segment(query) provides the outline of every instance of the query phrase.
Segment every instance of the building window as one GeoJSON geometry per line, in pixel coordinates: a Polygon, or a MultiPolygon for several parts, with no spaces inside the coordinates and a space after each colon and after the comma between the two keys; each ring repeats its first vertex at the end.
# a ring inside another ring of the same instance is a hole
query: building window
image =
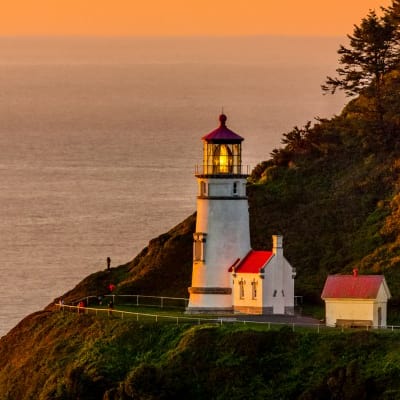
{"type": "Polygon", "coordinates": [[[251,283],[252,287],[252,298],[253,300],[257,299],[257,289],[258,281],[257,283],[254,279],[251,283]]]}
{"type": "Polygon", "coordinates": [[[245,298],[244,287],[245,282],[244,282],[242,278],[239,282],[239,295],[240,299],[244,299],[245,298]]]}
{"type": "Polygon", "coordinates": [[[202,245],[200,241],[196,240],[194,242],[194,260],[196,261],[200,261],[202,258],[201,253],[202,255],[202,245]]]}
{"type": "Polygon", "coordinates": [[[200,195],[202,196],[206,196],[207,194],[207,186],[206,182],[202,181],[201,180],[200,187],[200,195]]]}
{"type": "Polygon", "coordinates": [[[193,260],[196,261],[205,261],[205,248],[204,244],[206,243],[206,238],[207,234],[205,233],[194,233],[193,236],[194,239],[193,244],[193,260]]]}
{"type": "Polygon", "coordinates": [[[233,184],[233,193],[234,195],[238,195],[238,184],[239,183],[235,182],[233,184]]]}

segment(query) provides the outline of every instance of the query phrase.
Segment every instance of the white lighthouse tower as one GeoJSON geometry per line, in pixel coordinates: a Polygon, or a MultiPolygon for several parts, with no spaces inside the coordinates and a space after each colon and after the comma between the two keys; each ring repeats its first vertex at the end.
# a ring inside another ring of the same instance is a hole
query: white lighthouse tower
{"type": "Polygon", "coordinates": [[[197,209],[196,231],[194,235],[192,285],[189,289],[190,296],[187,313],[213,313],[233,311],[232,280],[231,275],[228,270],[238,259],[242,259],[251,251],[250,242],[248,201],[246,194],[246,179],[248,175],[242,170],[241,149],[243,138],[226,127],[226,117],[223,113],[219,118],[221,126],[203,137],[203,165],[195,171],[198,184],[197,209]]]}

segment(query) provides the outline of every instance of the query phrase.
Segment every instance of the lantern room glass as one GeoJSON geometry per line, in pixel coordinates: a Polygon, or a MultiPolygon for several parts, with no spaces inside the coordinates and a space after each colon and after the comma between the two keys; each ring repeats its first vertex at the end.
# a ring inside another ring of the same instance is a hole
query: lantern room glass
{"type": "Polygon", "coordinates": [[[203,169],[203,174],[223,174],[242,174],[241,161],[241,143],[209,143],[205,142],[204,148],[203,169]]]}

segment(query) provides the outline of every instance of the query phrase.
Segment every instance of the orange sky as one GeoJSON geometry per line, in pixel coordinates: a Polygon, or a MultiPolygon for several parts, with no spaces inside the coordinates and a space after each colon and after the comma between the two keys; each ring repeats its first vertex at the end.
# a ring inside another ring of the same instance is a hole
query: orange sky
{"type": "Polygon", "coordinates": [[[149,35],[153,36],[174,35],[258,35],[262,34],[291,35],[344,35],[352,32],[353,24],[357,23],[372,9],[390,5],[392,0],[2,0],[0,11],[0,35],[149,35]]]}

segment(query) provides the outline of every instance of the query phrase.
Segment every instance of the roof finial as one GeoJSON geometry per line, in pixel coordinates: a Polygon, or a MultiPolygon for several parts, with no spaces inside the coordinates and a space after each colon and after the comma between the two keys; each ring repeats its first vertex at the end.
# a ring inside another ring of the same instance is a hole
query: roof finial
{"type": "Polygon", "coordinates": [[[221,126],[226,126],[226,122],[227,118],[225,114],[224,113],[220,113],[222,114],[219,117],[219,119],[221,126]]]}

